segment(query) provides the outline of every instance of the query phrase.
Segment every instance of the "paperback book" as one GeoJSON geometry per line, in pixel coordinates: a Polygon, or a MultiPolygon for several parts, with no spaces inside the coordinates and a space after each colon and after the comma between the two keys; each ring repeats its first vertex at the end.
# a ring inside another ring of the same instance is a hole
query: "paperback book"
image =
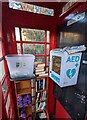
{"type": "Polygon", "coordinates": [[[45,88],[45,78],[41,79],[37,79],[36,84],[36,91],[40,90],[44,90],[45,88]]]}

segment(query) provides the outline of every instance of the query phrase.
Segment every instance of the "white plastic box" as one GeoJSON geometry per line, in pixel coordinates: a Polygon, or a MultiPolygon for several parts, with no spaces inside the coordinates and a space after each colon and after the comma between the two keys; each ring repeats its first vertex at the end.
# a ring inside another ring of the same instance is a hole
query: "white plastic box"
{"type": "Polygon", "coordinates": [[[35,56],[31,54],[24,54],[22,55],[8,55],[5,57],[7,61],[8,66],[10,74],[11,79],[12,78],[27,77],[32,77],[33,76],[34,66],[34,62],[35,56]]]}
{"type": "Polygon", "coordinates": [[[81,57],[82,53],[81,52],[75,53],[69,55],[66,51],[56,50],[51,50],[50,55],[50,66],[49,75],[51,79],[55,82],[61,87],[63,87],[75,85],[77,84],[77,79],[80,65],[81,57]]]}

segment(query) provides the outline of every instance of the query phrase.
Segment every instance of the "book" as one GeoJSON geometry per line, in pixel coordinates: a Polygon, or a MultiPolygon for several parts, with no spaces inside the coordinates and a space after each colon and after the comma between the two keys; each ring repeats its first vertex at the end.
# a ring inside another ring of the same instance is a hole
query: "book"
{"type": "Polygon", "coordinates": [[[44,110],[45,106],[46,106],[46,102],[40,102],[39,107],[38,105],[38,110],[44,110]]]}
{"type": "Polygon", "coordinates": [[[45,63],[40,63],[42,64],[38,64],[38,67],[43,67],[41,66],[45,67],[45,63]]]}
{"type": "Polygon", "coordinates": [[[43,62],[38,61],[33,63],[35,64],[33,65],[38,66],[38,64],[42,64],[43,62]]]}
{"type": "Polygon", "coordinates": [[[36,75],[44,74],[46,71],[38,71],[40,72],[36,72],[36,75]]]}
{"type": "Polygon", "coordinates": [[[42,71],[44,71],[44,67],[43,69],[39,69],[35,70],[36,73],[42,71]]]}
{"type": "Polygon", "coordinates": [[[46,113],[44,112],[40,113],[39,114],[39,118],[42,119],[42,118],[45,119],[46,117],[46,113]]]}
{"type": "Polygon", "coordinates": [[[42,73],[44,74],[39,74],[39,76],[48,76],[48,73],[42,73]]]}
{"type": "Polygon", "coordinates": [[[31,87],[34,87],[34,79],[31,79],[31,87]]]}
{"type": "Polygon", "coordinates": [[[45,67],[45,63],[41,62],[37,61],[39,62],[36,62],[34,63],[35,67],[41,67],[41,66],[45,67]]]}
{"type": "Polygon", "coordinates": [[[41,100],[46,100],[46,91],[43,91],[41,98],[41,100]]]}
{"type": "Polygon", "coordinates": [[[36,84],[36,91],[41,90],[43,90],[45,87],[45,80],[43,79],[37,79],[36,84]]]}
{"type": "Polygon", "coordinates": [[[43,78],[43,91],[45,88],[45,78],[43,78]]]}
{"type": "Polygon", "coordinates": [[[42,67],[35,67],[35,71],[36,70],[44,69],[44,66],[40,66],[42,67]]]}
{"type": "Polygon", "coordinates": [[[40,93],[38,92],[36,96],[36,103],[39,101],[40,97],[40,93]]]}

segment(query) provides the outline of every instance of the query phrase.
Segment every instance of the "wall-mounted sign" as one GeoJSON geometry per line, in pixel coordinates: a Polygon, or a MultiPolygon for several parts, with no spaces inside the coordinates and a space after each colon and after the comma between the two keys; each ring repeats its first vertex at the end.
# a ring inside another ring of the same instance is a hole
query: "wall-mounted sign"
{"type": "Polygon", "coordinates": [[[74,16],[67,22],[67,26],[71,25],[85,18],[85,12],[78,14],[74,16]]]}

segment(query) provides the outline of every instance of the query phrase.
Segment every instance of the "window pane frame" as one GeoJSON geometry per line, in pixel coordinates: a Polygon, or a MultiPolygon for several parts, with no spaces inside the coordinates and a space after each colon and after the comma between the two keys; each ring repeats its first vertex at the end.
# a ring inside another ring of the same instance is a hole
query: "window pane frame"
{"type": "MultiPolygon", "coordinates": [[[[23,44],[37,44],[37,45],[44,45],[44,51],[43,54],[34,54],[37,59],[37,57],[39,58],[40,57],[44,58],[44,62],[46,66],[45,68],[47,68],[49,64],[47,64],[47,57],[48,57],[48,60],[49,60],[49,53],[50,53],[50,31],[47,30],[42,30],[45,31],[44,41],[24,41],[22,40],[22,34],[21,34],[21,30],[22,28],[19,28],[20,31],[20,41],[16,41],[16,46],[17,44],[20,44],[21,54],[24,54],[24,51],[23,51],[23,44]],[[47,55],[47,46],[49,46],[49,51],[47,55]],[[47,35],[49,35],[49,37],[47,35]]],[[[31,29],[31,28],[25,28],[25,29],[31,29]]],[[[40,29],[34,29],[34,30],[40,30],[40,29]]],[[[48,62],[49,63],[49,61],[48,62]]],[[[33,29],[32,29],[33,30],[33,29]]],[[[17,51],[18,52],[18,51],[17,51]]],[[[19,53],[18,53],[19,54],[19,53]]]]}

